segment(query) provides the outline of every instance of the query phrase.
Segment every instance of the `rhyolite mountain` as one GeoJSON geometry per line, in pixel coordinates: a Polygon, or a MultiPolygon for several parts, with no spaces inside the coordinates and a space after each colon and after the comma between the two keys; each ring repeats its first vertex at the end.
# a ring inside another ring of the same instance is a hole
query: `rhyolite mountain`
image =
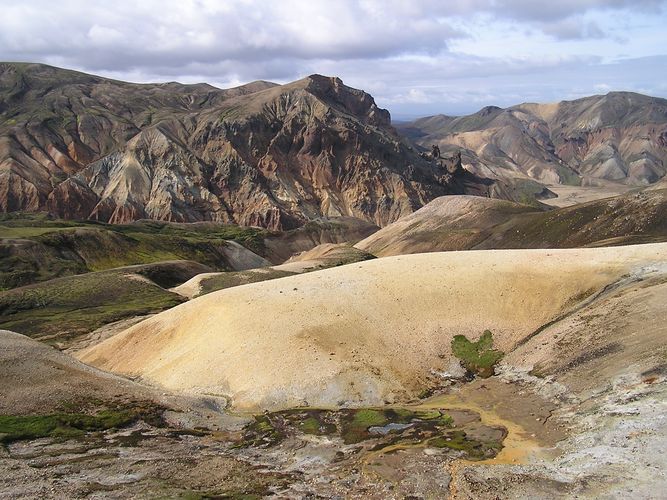
{"type": "Polygon", "coordinates": [[[314,75],[287,85],[257,82],[224,91],[205,84],[132,84],[38,64],[0,63],[0,211],[47,211],[60,218],[121,223],[144,218],[178,222],[217,221],[279,229],[295,228],[316,217],[351,216],[383,226],[417,209],[438,196],[454,193],[497,195],[492,184],[460,169],[455,176],[421,156],[392,128],[388,111],[378,108],[370,94],[345,86],[340,79],[314,75]]]}
{"type": "Polygon", "coordinates": [[[443,151],[463,149],[463,161],[467,168],[481,175],[494,178],[534,179],[544,184],[565,184],[617,182],[633,185],[644,185],[656,182],[667,173],[667,100],[628,92],[611,92],[606,95],[591,96],[576,100],[547,104],[526,103],[504,109],[490,106],[468,116],[457,117],[438,115],[419,119],[413,122],[401,124],[399,130],[422,146],[438,144],[443,151]]]}

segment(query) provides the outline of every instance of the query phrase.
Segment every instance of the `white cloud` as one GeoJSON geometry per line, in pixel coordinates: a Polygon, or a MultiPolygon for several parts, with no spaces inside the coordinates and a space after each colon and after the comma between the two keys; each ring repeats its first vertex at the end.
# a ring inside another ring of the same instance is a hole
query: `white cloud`
{"type": "Polygon", "coordinates": [[[95,24],[89,29],[87,36],[92,43],[97,46],[108,46],[112,47],[117,44],[122,43],[124,39],[124,35],[119,30],[95,24]]]}
{"type": "Polygon", "coordinates": [[[420,89],[413,88],[408,90],[406,94],[399,94],[392,98],[388,99],[388,102],[405,104],[406,103],[424,104],[432,102],[427,93],[420,89]]]}
{"type": "Polygon", "coordinates": [[[643,67],[635,74],[614,75],[622,66],[604,66],[600,63],[620,60],[619,54],[629,61],[666,54],[665,0],[562,0],[548,3],[531,0],[414,0],[409,2],[402,0],[285,0],[278,2],[255,0],[117,0],[113,2],[94,0],[0,0],[0,59],[44,62],[134,81],[206,81],[223,87],[257,79],[285,82],[316,72],[341,76],[347,83],[372,91],[379,101],[400,110],[471,106],[505,102],[509,98],[545,100],[572,92],[582,79],[590,90],[602,80],[613,88],[659,88],[667,75],[660,67],[643,67]]]}

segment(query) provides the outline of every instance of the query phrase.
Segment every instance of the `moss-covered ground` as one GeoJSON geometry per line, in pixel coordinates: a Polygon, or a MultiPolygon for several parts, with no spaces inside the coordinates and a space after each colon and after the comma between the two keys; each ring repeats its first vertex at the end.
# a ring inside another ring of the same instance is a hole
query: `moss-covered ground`
{"type": "Polygon", "coordinates": [[[183,302],[183,298],[158,286],[154,283],[129,270],[119,269],[65,277],[14,289],[0,292],[0,328],[9,330],[53,343],[66,341],[94,330],[105,324],[131,317],[159,312],[183,302]]]}
{"type": "Polygon", "coordinates": [[[0,289],[6,289],[63,276],[91,271],[96,271],[137,264],[143,264],[169,260],[193,260],[221,271],[229,269],[223,250],[226,241],[234,241],[259,254],[264,253],[264,237],[269,233],[263,229],[216,223],[202,223],[184,224],[153,221],[139,221],[129,224],[113,225],[90,221],[74,221],[54,220],[43,214],[16,214],[0,214],[0,289]]]}
{"type": "Polygon", "coordinates": [[[466,370],[484,378],[488,378],[494,374],[494,367],[502,358],[504,354],[503,352],[493,349],[493,337],[490,331],[486,330],[476,342],[472,342],[463,335],[458,335],[453,338],[451,343],[452,353],[459,359],[466,370]]]}
{"type": "Polygon", "coordinates": [[[364,408],[358,409],[324,410],[313,409],[289,410],[259,415],[245,427],[242,440],[235,446],[240,447],[270,447],[278,445],[288,437],[303,434],[338,437],[347,445],[356,444],[367,444],[372,451],[379,450],[392,446],[428,446],[450,449],[463,452],[467,458],[475,460],[494,456],[502,447],[502,442],[491,441],[484,442],[469,435],[462,429],[453,429],[454,422],[451,416],[444,410],[416,410],[409,408],[364,408]]]}
{"type": "Polygon", "coordinates": [[[0,444],[7,444],[19,440],[34,439],[46,437],[69,439],[83,436],[86,432],[102,431],[110,429],[122,428],[138,420],[143,420],[153,425],[162,425],[161,413],[163,409],[153,404],[135,404],[133,405],[118,405],[100,409],[89,413],[62,411],[62,412],[39,415],[0,415],[0,444]]]}
{"type": "Polygon", "coordinates": [[[438,437],[433,438],[428,441],[429,446],[437,448],[446,448],[457,451],[464,452],[467,458],[471,460],[481,460],[497,454],[502,448],[502,443],[495,441],[482,441],[469,437],[464,430],[451,430],[438,437]]]}

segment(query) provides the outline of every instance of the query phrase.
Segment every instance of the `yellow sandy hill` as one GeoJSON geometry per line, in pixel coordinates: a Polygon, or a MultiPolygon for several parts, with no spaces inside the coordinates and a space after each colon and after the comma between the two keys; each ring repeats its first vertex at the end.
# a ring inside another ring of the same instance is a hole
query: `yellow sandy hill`
{"type": "Polygon", "coordinates": [[[497,348],[509,352],[523,339],[543,325],[610,284],[644,267],[667,261],[667,243],[598,249],[475,251],[421,254],[383,258],[281,279],[227,289],[203,296],[153,317],[92,348],[78,353],[81,360],[103,369],[143,379],[172,390],[228,396],[236,408],[280,408],[300,405],[375,404],[412,398],[434,374],[446,370],[451,360],[450,341],[458,333],[475,339],[487,328],[493,331],[497,348]]]}

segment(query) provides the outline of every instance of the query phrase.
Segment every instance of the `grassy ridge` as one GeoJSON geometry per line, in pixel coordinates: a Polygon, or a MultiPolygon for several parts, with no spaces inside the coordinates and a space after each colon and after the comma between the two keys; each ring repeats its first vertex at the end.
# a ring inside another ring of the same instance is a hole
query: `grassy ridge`
{"type": "Polygon", "coordinates": [[[0,443],[9,443],[13,441],[46,437],[53,437],[68,438],[81,436],[86,432],[121,427],[132,422],[134,416],[129,412],[119,412],[106,411],[94,416],[82,414],[69,414],[65,413],[46,415],[12,416],[0,415],[0,443]]]}
{"type": "Polygon", "coordinates": [[[315,271],[368,260],[375,259],[376,257],[353,247],[340,247],[326,256],[315,257],[313,265],[299,272],[282,270],[273,268],[260,268],[234,272],[226,272],[211,276],[208,276],[201,280],[199,296],[215,291],[227,288],[253,283],[281,278],[307,272],[315,271]]]}
{"type": "Polygon", "coordinates": [[[294,275],[299,273],[272,269],[261,268],[243,271],[233,272],[226,272],[213,276],[208,277],[202,280],[200,285],[201,289],[198,295],[203,295],[215,291],[232,287],[253,283],[281,278],[294,275]]]}
{"type": "Polygon", "coordinates": [[[122,225],[113,225],[89,221],[74,221],[52,220],[43,214],[0,214],[0,289],[8,289],[54,278],[91,271],[97,271],[137,264],[144,264],[168,260],[193,260],[222,271],[230,268],[223,250],[227,241],[234,241],[257,253],[263,254],[266,230],[215,223],[180,224],[151,221],[143,221],[122,225]]]}
{"type": "Polygon", "coordinates": [[[102,408],[92,413],[77,413],[61,412],[42,415],[0,415],[0,444],[7,444],[15,441],[47,437],[67,439],[83,436],[87,432],[100,431],[117,428],[121,428],[141,419],[153,425],[162,425],[162,408],[151,403],[136,403],[138,404],[102,408]]]}
{"type": "Polygon", "coordinates": [[[126,318],[158,312],[177,305],[183,301],[181,297],[162,288],[138,274],[141,270],[119,269],[60,278],[0,293],[0,328],[5,329],[50,342],[66,342],[78,336],[92,331],[105,324],[126,318]]]}

